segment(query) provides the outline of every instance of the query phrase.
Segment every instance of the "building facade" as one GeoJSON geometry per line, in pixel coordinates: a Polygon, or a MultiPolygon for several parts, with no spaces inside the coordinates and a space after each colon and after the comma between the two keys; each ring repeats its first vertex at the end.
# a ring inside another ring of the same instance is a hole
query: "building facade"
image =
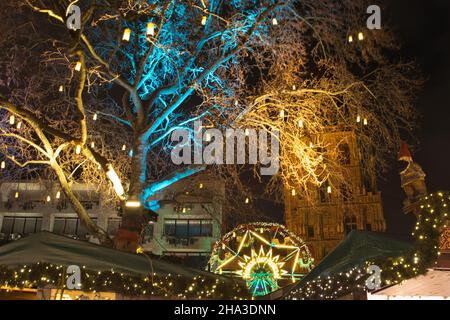
{"type": "Polygon", "coordinates": [[[353,230],[363,230],[383,232],[386,228],[383,212],[381,194],[369,186],[373,186],[375,179],[367,179],[362,175],[361,159],[357,143],[356,134],[352,132],[336,132],[325,135],[323,139],[327,145],[338,146],[339,150],[339,160],[345,168],[347,183],[337,190],[330,189],[326,183],[320,187],[312,187],[313,199],[304,200],[298,195],[293,195],[289,190],[285,190],[285,219],[287,227],[306,241],[312,253],[316,264],[331,251],[353,230]]]}
{"type": "MultiPolygon", "coordinates": [[[[223,186],[206,175],[199,175],[192,178],[185,179],[174,184],[157,195],[160,205],[156,222],[149,222],[143,233],[143,250],[159,255],[210,255],[212,244],[221,237],[222,202],[224,191],[223,186]]],[[[14,240],[32,233],[47,231],[83,240],[95,241],[81,224],[77,215],[66,200],[57,183],[51,182],[0,182],[0,241],[4,242],[14,240]]],[[[72,186],[92,219],[113,238],[117,232],[121,223],[121,208],[106,203],[96,191],[94,186],[83,184],[72,186]]]]}

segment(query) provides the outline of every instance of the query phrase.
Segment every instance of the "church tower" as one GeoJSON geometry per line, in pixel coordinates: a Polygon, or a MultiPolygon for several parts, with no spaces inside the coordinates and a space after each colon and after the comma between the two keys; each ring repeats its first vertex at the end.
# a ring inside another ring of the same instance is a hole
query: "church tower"
{"type": "Polygon", "coordinates": [[[338,146],[341,156],[341,164],[346,168],[348,184],[337,190],[330,190],[325,184],[321,187],[313,187],[312,193],[316,195],[312,201],[303,199],[298,195],[293,195],[289,190],[285,190],[285,220],[287,227],[307,242],[316,263],[334,249],[352,230],[385,231],[386,226],[383,214],[381,195],[375,188],[375,177],[363,177],[360,151],[358,147],[356,133],[351,131],[328,133],[322,137],[327,145],[338,146]]]}

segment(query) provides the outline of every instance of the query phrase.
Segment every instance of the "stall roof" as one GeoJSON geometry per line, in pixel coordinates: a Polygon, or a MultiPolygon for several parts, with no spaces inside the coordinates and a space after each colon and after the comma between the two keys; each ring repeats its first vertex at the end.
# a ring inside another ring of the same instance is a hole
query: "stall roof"
{"type": "Polygon", "coordinates": [[[147,275],[152,271],[160,275],[177,274],[186,277],[192,278],[196,276],[202,276],[215,278],[219,278],[227,282],[232,280],[226,277],[215,275],[211,273],[186,267],[172,263],[153,257],[150,259],[142,255],[134,254],[115,250],[111,248],[73,239],[48,232],[42,232],[30,235],[19,240],[0,246],[0,266],[13,267],[21,265],[28,265],[38,263],[46,263],[62,265],[74,265],[85,266],[87,270],[98,271],[109,271],[112,269],[116,272],[132,275],[147,275]]]}

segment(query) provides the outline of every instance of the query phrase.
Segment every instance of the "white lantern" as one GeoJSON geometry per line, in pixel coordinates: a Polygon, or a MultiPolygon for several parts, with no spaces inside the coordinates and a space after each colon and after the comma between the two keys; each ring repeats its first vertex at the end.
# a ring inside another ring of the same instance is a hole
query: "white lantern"
{"type": "Polygon", "coordinates": [[[207,17],[205,16],[203,16],[201,22],[202,25],[205,26],[207,21],[207,17]]]}
{"type": "Polygon", "coordinates": [[[358,36],[358,40],[360,41],[364,40],[364,36],[362,32],[359,32],[358,36]]]}
{"type": "Polygon", "coordinates": [[[154,36],[155,34],[155,24],[153,22],[149,22],[147,25],[147,31],[146,29],[147,36],[154,36]]]}
{"type": "Polygon", "coordinates": [[[278,22],[276,18],[273,18],[272,21],[273,26],[274,25],[278,25],[278,22]]]}
{"type": "Polygon", "coordinates": [[[127,41],[127,43],[130,39],[131,33],[131,29],[127,28],[124,31],[122,39],[123,41],[127,41]]]}
{"type": "Polygon", "coordinates": [[[77,62],[75,68],[76,71],[80,71],[82,66],[81,62],[77,62]]]}
{"type": "Polygon", "coordinates": [[[14,125],[15,121],[15,116],[13,115],[11,115],[9,119],[9,121],[10,125],[14,125]]]}

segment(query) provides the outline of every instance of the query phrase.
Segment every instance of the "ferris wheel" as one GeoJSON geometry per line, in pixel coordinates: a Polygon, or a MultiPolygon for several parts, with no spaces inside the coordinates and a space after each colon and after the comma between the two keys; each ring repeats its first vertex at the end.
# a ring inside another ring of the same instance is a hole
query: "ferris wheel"
{"type": "Polygon", "coordinates": [[[242,224],[227,234],[215,244],[208,265],[209,270],[218,274],[226,274],[244,279],[250,292],[254,296],[263,296],[299,280],[309,273],[313,266],[313,259],[305,242],[282,225],[274,223],[257,222],[257,223],[242,224]]]}

